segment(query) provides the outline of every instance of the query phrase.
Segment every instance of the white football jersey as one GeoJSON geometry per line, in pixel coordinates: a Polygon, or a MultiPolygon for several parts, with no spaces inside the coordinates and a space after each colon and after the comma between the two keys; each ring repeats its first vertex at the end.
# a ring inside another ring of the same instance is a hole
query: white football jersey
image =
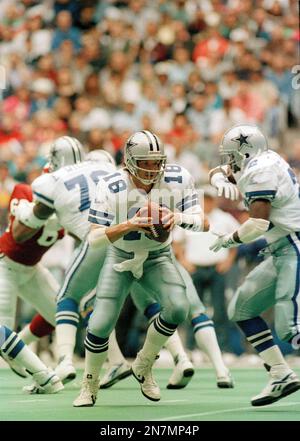
{"type": "MultiPolygon", "coordinates": [[[[189,172],[184,168],[174,164],[167,164],[164,175],[160,181],[154,184],[152,190],[148,193],[136,188],[127,170],[123,169],[117,171],[101,179],[97,187],[95,200],[91,204],[89,220],[92,223],[105,226],[112,226],[126,221],[135,215],[138,210],[145,205],[151,198],[151,201],[166,207],[173,211],[178,211],[186,213],[202,214],[202,210],[198,194],[194,187],[193,179],[189,172]]],[[[125,235],[121,238],[113,243],[115,247],[128,252],[139,252],[140,250],[151,251],[160,249],[171,243],[173,237],[170,235],[166,242],[161,243],[154,240],[145,233],[138,231],[134,231],[125,235]]],[[[153,222],[155,225],[155,218],[153,222]]]]}
{"type": "Polygon", "coordinates": [[[101,177],[115,170],[115,166],[111,164],[90,161],[86,161],[79,164],[64,167],[52,173],[42,175],[34,180],[32,184],[34,199],[54,209],[61,226],[81,240],[83,240],[90,228],[90,224],[88,221],[88,214],[91,202],[94,198],[97,185],[101,177]]]}
{"type": "Polygon", "coordinates": [[[300,209],[299,186],[297,179],[293,171],[285,160],[274,151],[269,150],[249,161],[237,180],[237,185],[244,199],[247,206],[253,201],[260,198],[269,200],[271,204],[271,210],[269,219],[270,223],[270,227],[264,236],[269,244],[291,233],[300,231],[300,209]]]}

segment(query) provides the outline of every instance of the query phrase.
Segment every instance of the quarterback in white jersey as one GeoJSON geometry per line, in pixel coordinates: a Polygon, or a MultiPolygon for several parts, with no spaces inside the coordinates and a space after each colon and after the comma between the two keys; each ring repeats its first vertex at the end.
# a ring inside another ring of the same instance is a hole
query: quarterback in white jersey
{"type": "MultiPolygon", "coordinates": [[[[187,170],[175,164],[167,164],[165,167],[164,178],[154,183],[151,189],[151,195],[141,189],[137,188],[132,179],[130,174],[127,169],[120,170],[101,179],[97,187],[95,199],[91,206],[89,220],[93,224],[105,226],[110,226],[117,225],[134,217],[140,208],[145,206],[151,197],[151,201],[169,209],[185,215],[198,215],[196,225],[192,224],[185,227],[196,230],[202,226],[201,219],[202,211],[196,190],[194,188],[193,179],[187,170]]],[[[169,245],[172,241],[171,233],[163,243],[153,240],[145,231],[130,231],[112,243],[115,247],[126,252],[133,252],[135,256],[131,260],[133,265],[127,264],[133,268],[134,275],[140,278],[142,274],[142,266],[150,251],[160,250],[169,245]]]]}
{"type": "Polygon", "coordinates": [[[178,268],[175,264],[170,248],[171,238],[166,235],[160,242],[155,240],[153,229],[162,224],[164,230],[171,230],[175,224],[198,231],[208,227],[204,222],[202,210],[189,173],[177,165],[166,166],[166,157],[163,144],[155,134],[145,130],[131,135],[125,146],[125,169],[104,177],[99,182],[95,200],[91,206],[89,219],[92,225],[88,238],[91,247],[100,248],[108,246],[106,257],[99,278],[97,288],[97,296],[93,312],[90,318],[85,342],[86,354],[86,361],[81,392],[79,396],[74,402],[75,407],[94,406],[97,395],[100,369],[106,357],[108,346],[108,337],[114,328],[125,299],[136,279],[163,306],[160,314],[149,326],[145,342],[132,366],[132,374],[140,382],[142,394],[152,401],[160,400],[160,390],[152,376],[152,366],[160,349],[175,330],[186,318],[189,310],[189,305],[186,295],[186,285],[178,268]],[[152,218],[153,213],[148,211],[149,201],[158,202],[164,215],[161,220],[152,218]]]}
{"type": "Polygon", "coordinates": [[[267,140],[257,127],[249,125],[242,125],[234,127],[225,133],[220,150],[221,155],[228,165],[211,170],[211,183],[221,191],[227,188],[227,192],[233,194],[229,187],[236,185],[249,209],[249,219],[233,233],[221,235],[218,231],[218,238],[211,248],[216,251],[223,247],[227,248],[254,241],[263,235],[269,244],[263,253],[268,257],[253,270],[248,275],[229,304],[228,313],[230,318],[238,323],[249,341],[258,352],[270,373],[270,381],[260,394],[252,399],[252,405],[259,406],[270,404],[300,389],[300,381],[293,371],[287,365],[278,346],[274,344],[271,332],[267,324],[259,315],[268,308],[274,305],[274,321],[277,334],[282,340],[298,346],[300,331],[300,285],[299,281],[300,265],[300,210],[299,187],[295,174],[287,162],[276,153],[268,149],[267,140]]]}

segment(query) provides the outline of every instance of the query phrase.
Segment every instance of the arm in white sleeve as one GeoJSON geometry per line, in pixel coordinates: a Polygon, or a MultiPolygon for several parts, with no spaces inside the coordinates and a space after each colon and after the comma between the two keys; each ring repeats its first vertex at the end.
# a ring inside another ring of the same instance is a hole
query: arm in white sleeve
{"type": "Polygon", "coordinates": [[[247,221],[242,224],[236,232],[236,233],[238,237],[242,243],[248,243],[253,241],[257,239],[266,232],[267,232],[269,227],[270,223],[268,220],[256,218],[252,218],[250,217],[247,221]]]}
{"type": "Polygon", "coordinates": [[[88,235],[88,242],[91,247],[96,247],[98,248],[110,245],[111,243],[108,238],[106,234],[106,228],[104,227],[92,226],[92,228],[88,235]]]}
{"type": "Polygon", "coordinates": [[[222,235],[215,233],[219,238],[211,245],[210,249],[216,252],[223,248],[230,248],[239,246],[242,243],[248,243],[254,241],[264,234],[268,230],[270,223],[268,220],[257,218],[250,218],[244,223],[233,233],[222,235]]]}

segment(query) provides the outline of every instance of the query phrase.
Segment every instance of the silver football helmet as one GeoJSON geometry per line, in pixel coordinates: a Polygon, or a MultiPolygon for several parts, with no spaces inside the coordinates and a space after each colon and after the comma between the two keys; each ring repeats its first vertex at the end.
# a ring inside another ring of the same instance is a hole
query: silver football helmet
{"type": "Polygon", "coordinates": [[[125,147],[124,160],[127,170],[141,182],[146,185],[152,184],[158,182],[161,178],[165,168],[167,157],[164,151],[164,145],[158,136],[147,130],[143,130],[135,133],[127,140],[125,147]],[[151,170],[143,168],[139,166],[139,161],[159,161],[159,164],[156,170],[151,170]],[[141,172],[144,176],[140,176],[141,172]]]}
{"type": "Polygon", "coordinates": [[[76,164],[82,162],[84,158],[84,149],[82,145],[76,138],[68,136],[63,136],[56,139],[51,146],[48,157],[49,165],[49,172],[53,172],[64,166],[76,164]]]}
{"type": "Polygon", "coordinates": [[[90,151],[85,157],[85,161],[92,161],[104,163],[109,163],[115,166],[116,166],[116,163],[113,157],[110,153],[105,150],[101,149],[97,149],[90,151]]]}
{"type": "Polygon", "coordinates": [[[222,140],[219,151],[222,159],[222,164],[228,164],[234,173],[241,171],[247,162],[254,157],[261,154],[268,149],[267,139],[257,126],[248,124],[241,124],[233,127],[226,132],[222,140]]]}

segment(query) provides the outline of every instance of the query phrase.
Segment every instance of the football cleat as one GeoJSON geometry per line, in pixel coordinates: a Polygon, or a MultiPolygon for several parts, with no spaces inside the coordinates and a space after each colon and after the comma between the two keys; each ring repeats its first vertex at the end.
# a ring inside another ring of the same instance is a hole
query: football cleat
{"type": "Polygon", "coordinates": [[[228,373],[222,376],[218,376],[217,379],[217,387],[220,388],[234,388],[234,383],[231,375],[229,371],[228,372],[228,373]]]}
{"type": "Polygon", "coordinates": [[[83,378],[82,384],[79,396],[74,400],[73,405],[75,407],[91,407],[95,404],[97,397],[99,381],[97,377],[97,379],[93,379],[92,375],[88,374],[87,376],[83,378]]]}
{"type": "Polygon", "coordinates": [[[125,361],[124,362],[117,364],[113,365],[109,367],[99,385],[100,390],[101,389],[105,389],[110,387],[121,380],[126,378],[132,374],[131,368],[129,364],[125,361]]]}
{"type": "Polygon", "coordinates": [[[271,404],[295,392],[300,389],[300,381],[296,374],[289,368],[284,366],[284,368],[277,366],[272,366],[269,373],[270,378],[269,382],[260,394],[252,398],[251,402],[252,406],[262,406],[271,404]]]}
{"type": "Polygon", "coordinates": [[[71,360],[66,357],[63,357],[63,358],[59,360],[59,364],[55,367],[55,372],[58,376],[64,385],[76,378],[76,370],[71,361],[71,360]]]}
{"type": "Polygon", "coordinates": [[[6,361],[12,371],[17,375],[23,378],[27,378],[29,375],[25,368],[14,359],[8,356],[2,352],[0,352],[0,354],[5,361],[6,361]]]}
{"type": "Polygon", "coordinates": [[[183,388],[189,383],[193,376],[195,371],[194,372],[194,367],[192,363],[186,358],[184,358],[179,360],[175,367],[167,385],[167,389],[179,389],[183,388]]]}
{"type": "Polygon", "coordinates": [[[132,373],[135,378],[140,384],[142,394],[147,398],[152,401],[159,401],[161,397],[160,394],[160,389],[154,379],[152,375],[152,367],[155,360],[151,360],[141,355],[141,350],[137,355],[137,356],[132,365],[132,373]]]}
{"type": "Polygon", "coordinates": [[[58,376],[50,369],[46,369],[48,370],[38,372],[32,375],[34,381],[31,385],[23,387],[23,392],[30,394],[53,394],[61,391],[64,387],[58,376]]]}

